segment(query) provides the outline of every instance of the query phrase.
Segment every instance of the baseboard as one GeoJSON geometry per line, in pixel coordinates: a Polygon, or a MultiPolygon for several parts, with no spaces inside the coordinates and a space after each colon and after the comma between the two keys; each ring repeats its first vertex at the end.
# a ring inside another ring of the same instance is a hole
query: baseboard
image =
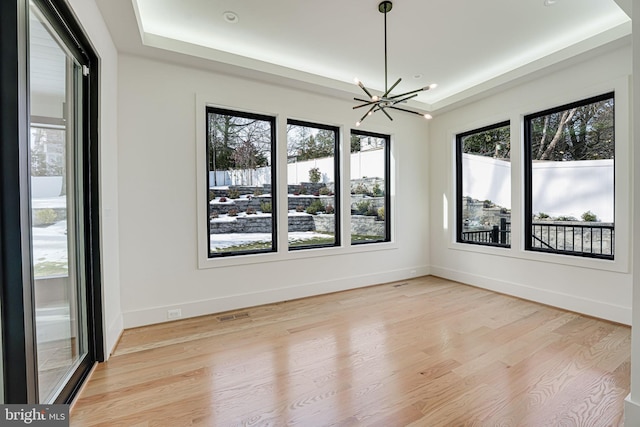
{"type": "Polygon", "coordinates": [[[488,277],[431,265],[430,269],[431,274],[451,280],[505,294],[576,312],[599,318],[608,320],[627,325],[631,325],[632,312],[630,307],[626,307],[609,304],[579,296],[546,290],[516,283],[498,280],[488,277]]]}
{"type": "Polygon", "coordinates": [[[253,293],[234,295],[198,301],[188,302],[126,312],[123,313],[124,329],[147,325],[167,322],[167,311],[173,309],[181,309],[181,319],[217,313],[244,308],[319,295],[374,285],[428,275],[431,273],[428,266],[417,267],[376,273],[369,275],[353,276],[335,280],[305,284],[298,286],[265,290],[253,293]]]}
{"type": "Polygon", "coordinates": [[[124,324],[123,315],[119,314],[109,326],[105,338],[105,362],[113,352],[121,336],[124,329],[124,324]]]}
{"type": "Polygon", "coordinates": [[[640,426],[640,403],[637,403],[631,400],[631,395],[628,395],[625,400],[624,405],[624,426],[640,426]]]}

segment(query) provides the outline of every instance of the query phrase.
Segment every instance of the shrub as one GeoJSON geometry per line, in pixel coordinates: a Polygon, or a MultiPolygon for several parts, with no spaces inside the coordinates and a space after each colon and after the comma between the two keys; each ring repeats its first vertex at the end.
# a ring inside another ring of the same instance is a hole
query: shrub
{"type": "Polygon", "coordinates": [[[271,202],[263,202],[260,204],[260,208],[263,213],[271,213],[272,211],[272,206],[271,202]]]}
{"type": "Polygon", "coordinates": [[[384,193],[380,187],[379,183],[375,183],[372,190],[374,196],[379,197],[383,196],[384,194],[384,193]]]}
{"type": "Polygon", "coordinates": [[[597,217],[597,215],[590,211],[585,211],[581,216],[582,220],[586,222],[595,222],[599,221],[597,217]]]}
{"type": "Polygon", "coordinates": [[[318,167],[314,167],[309,170],[309,179],[311,183],[319,183],[321,179],[321,173],[318,167]]]}
{"type": "Polygon", "coordinates": [[[325,213],[330,214],[334,214],[335,212],[335,208],[330,204],[328,204],[325,208],[325,213]]]}
{"type": "Polygon", "coordinates": [[[306,211],[309,215],[310,214],[314,215],[325,210],[325,208],[323,204],[319,200],[315,200],[307,207],[306,211]]]}
{"type": "Polygon", "coordinates": [[[557,221],[577,221],[577,219],[575,217],[571,216],[558,216],[558,217],[554,219],[557,221]]]}
{"type": "Polygon", "coordinates": [[[238,190],[234,188],[228,191],[229,198],[232,199],[238,199],[240,196],[240,194],[238,190]]]}
{"type": "Polygon", "coordinates": [[[307,193],[307,189],[305,187],[301,185],[299,189],[299,194],[304,195],[308,194],[307,193]]]}
{"type": "Polygon", "coordinates": [[[369,216],[378,216],[377,209],[371,204],[367,210],[366,215],[369,216]]]}
{"type": "Polygon", "coordinates": [[[249,215],[256,214],[256,210],[255,209],[251,207],[247,207],[246,211],[245,211],[247,215],[249,215]]]}
{"type": "Polygon", "coordinates": [[[35,218],[37,223],[43,225],[48,225],[52,224],[56,221],[57,217],[57,213],[51,208],[47,208],[45,209],[35,210],[35,218]]]}
{"type": "Polygon", "coordinates": [[[232,217],[236,217],[238,214],[238,210],[234,208],[233,208],[228,211],[228,216],[232,217]]]}
{"type": "Polygon", "coordinates": [[[298,205],[295,210],[297,211],[295,212],[304,212],[305,210],[304,206],[300,205],[298,205]]]}
{"type": "Polygon", "coordinates": [[[330,192],[329,188],[325,186],[325,187],[320,188],[319,193],[321,195],[325,195],[325,196],[330,194],[330,192]]]}
{"type": "Polygon", "coordinates": [[[369,210],[371,206],[370,202],[366,200],[363,200],[356,203],[355,212],[360,215],[366,215],[369,210]]]}
{"type": "Polygon", "coordinates": [[[385,218],[385,210],[384,206],[377,209],[377,215],[380,220],[384,220],[385,218]]]}
{"type": "Polygon", "coordinates": [[[219,217],[219,213],[218,211],[214,211],[210,213],[210,219],[215,219],[219,217]]]}
{"type": "Polygon", "coordinates": [[[539,212],[537,216],[538,218],[539,219],[548,219],[549,217],[549,215],[545,213],[541,212],[540,213],[539,212]]]}
{"type": "Polygon", "coordinates": [[[223,203],[227,201],[227,198],[223,196],[224,197],[220,197],[218,201],[221,203],[223,203]]]}
{"type": "Polygon", "coordinates": [[[352,194],[368,194],[368,190],[367,188],[364,184],[360,183],[352,190],[352,194]]]}
{"type": "Polygon", "coordinates": [[[259,196],[263,194],[263,191],[261,189],[257,188],[254,191],[253,195],[255,196],[259,196]]]}

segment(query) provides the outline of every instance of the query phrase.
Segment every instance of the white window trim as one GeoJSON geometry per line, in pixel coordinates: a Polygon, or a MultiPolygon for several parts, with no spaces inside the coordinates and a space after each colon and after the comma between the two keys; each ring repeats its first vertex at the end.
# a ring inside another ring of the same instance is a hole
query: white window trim
{"type": "Polygon", "coordinates": [[[451,129],[448,133],[450,143],[451,169],[448,194],[450,201],[446,218],[449,224],[449,249],[460,251],[564,265],[568,266],[624,273],[630,272],[631,232],[631,198],[632,194],[631,165],[631,119],[630,76],[626,76],[581,90],[569,91],[551,99],[529,105],[526,110],[512,112],[508,117],[493,117],[456,129],[451,129]],[[615,240],[614,259],[610,260],[569,255],[538,252],[525,250],[524,245],[524,116],[603,94],[614,91],[615,103],[615,167],[614,210],[615,240]],[[455,152],[456,146],[456,135],[476,128],[480,128],[505,119],[511,122],[511,179],[512,203],[511,248],[460,243],[456,241],[457,209],[455,152]]]}
{"type": "MultiPolygon", "coordinates": [[[[340,176],[342,177],[340,198],[341,214],[341,246],[311,248],[303,250],[288,250],[287,209],[282,210],[281,206],[287,206],[286,175],[286,168],[278,168],[277,164],[286,164],[286,133],[287,119],[324,123],[322,120],[296,117],[285,117],[279,113],[252,110],[246,106],[222,105],[209,101],[210,98],[197,93],[195,97],[196,123],[195,141],[196,165],[195,169],[196,179],[196,203],[197,263],[198,269],[204,269],[277,262],[319,257],[336,256],[359,253],[394,250],[399,248],[396,239],[396,196],[395,191],[398,171],[395,162],[394,134],[390,134],[391,142],[391,170],[389,174],[391,181],[390,209],[393,214],[391,218],[391,241],[356,245],[351,245],[350,234],[345,232],[345,227],[350,227],[350,210],[344,208],[349,205],[350,194],[349,181],[345,176],[350,176],[350,159],[345,154],[345,137],[350,138],[351,125],[345,124],[329,124],[338,127],[341,139],[340,152],[340,176]],[[235,110],[255,114],[273,116],[276,120],[276,157],[277,207],[277,251],[251,254],[240,254],[236,256],[209,257],[207,219],[207,192],[206,111],[207,107],[235,110]]],[[[384,131],[371,130],[372,132],[385,133],[384,131]]]]}

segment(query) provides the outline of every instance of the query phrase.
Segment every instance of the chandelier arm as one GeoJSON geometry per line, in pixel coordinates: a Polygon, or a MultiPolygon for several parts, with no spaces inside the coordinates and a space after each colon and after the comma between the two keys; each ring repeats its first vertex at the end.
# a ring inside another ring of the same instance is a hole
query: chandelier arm
{"type": "Polygon", "coordinates": [[[377,103],[377,101],[367,101],[355,98],[354,99],[354,100],[363,102],[363,104],[357,105],[352,108],[355,109],[356,109],[371,105],[377,103]]]}
{"type": "Polygon", "coordinates": [[[402,79],[400,77],[382,96],[382,98],[386,98],[391,91],[400,83],[402,79]]]}
{"type": "Polygon", "coordinates": [[[386,112],[385,108],[388,108],[386,107],[380,107],[380,109],[389,119],[389,120],[393,121],[393,118],[386,112]]]}
{"type": "Polygon", "coordinates": [[[417,94],[412,94],[414,95],[410,95],[404,98],[398,99],[393,101],[392,105],[394,105],[398,103],[404,102],[417,96],[417,94]]]}
{"type": "Polygon", "coordinates": [[[429,90],[429,88],[428,86],[419,89],[396,95],[389,97],[389,99],[395,99],[403,97],[407,95],[416,94],[423,91],[429,90]]]}
{"type": "Polygon", "coordinates": [[[373,112],[376,106],[377,105],[373,105],[367,112],[367,113],[364,114],[360,120],[360,122],[364,121],[364,120],[369,114],[373,112]]]}
{"type": "Polygon", "coordinates": [[[394,106],[389,106],[385,108],[390,108],[392,109],[410,113],[415,114],[420,116],[424,116],[423,114],[418,112],[403,108],[394,106]]]}
{"type": "Polygon", "coordinates": [[[370,97],[368,98],[373,98],[373,96],[370,92],[364,85],[362,82],[358,82],[358,86],[370,97]]]}

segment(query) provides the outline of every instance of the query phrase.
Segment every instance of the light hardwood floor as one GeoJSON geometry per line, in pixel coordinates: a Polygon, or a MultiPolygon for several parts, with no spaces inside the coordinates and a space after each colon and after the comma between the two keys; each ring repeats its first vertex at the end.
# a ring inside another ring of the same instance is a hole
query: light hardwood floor
{"type": "Polygon", "coordinates": [[[631,328],[429,276],[405,281],[135,329],[126,330],[111,360],[98,366],[71,412],[71,426],[353,426],[586,426],[601,427],[622,425],[623,401],[629,390],[631,328]]]}

